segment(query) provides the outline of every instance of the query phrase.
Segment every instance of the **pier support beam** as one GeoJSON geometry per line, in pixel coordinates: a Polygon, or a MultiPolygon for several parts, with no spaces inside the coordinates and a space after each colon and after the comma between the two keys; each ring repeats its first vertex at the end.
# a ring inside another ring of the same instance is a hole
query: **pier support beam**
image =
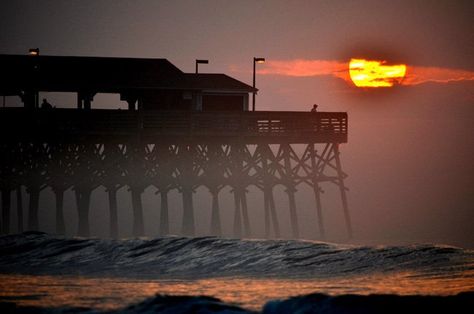
{"type": "Polygon", "coordinates": [[[78,214],[78,235],[81,236],[86,237],[90,236],[89,213],[90,202],[90,198],[92,190],[87,188],[76,188],[75,192],[78,214]]]}
{"type": "Polygon", "coordinates": [[[296,206],[295,195],[296,189],[292,186],[287,186],[287,187],[286,191],[288,195],[290,218],[292,229],[292,235],[293,239],[298,239],[299,237],[299,227],[297,217],[296,206]]]}
{"type": "Polygon", "coordinates": [[[64,197],[64,190],[60,189],[55,189],[54,191],[55,195],[56,207],[56,233],[59,234],[65,234],[65,226],[63,209],[64,197]]]}
{"type": "Polygon", "coordinates": [[[134,217],[133,222],[133,235],[136,237],[143,236],[144,234],[144,227],[143,214],[142,201],[141,196],[143,192],[143,188],[133,188],[132,186],[131,190],[131,194],[133,210],[134,217]]]}
{"type": "Polygon", "coordinates": [[[195,232],[194,214],[193,201],[193,192],[192,187],[186,184],[182,189],[183,209],[182,234],[188,236],[194,236],[195,232]]]}
{"type": "Polygon", "coordinates": [[[33,231],[38,231],[39,229],[39,221],[38,216],[39,204],[40,188],[36,186],[30,186],[26,189],[29,194],[29,200],[28,221],[28,230],[33,231]]]}
{"type": "Polygon", "coordinates": [[[273,188],[269,186],[264,188],[264,196],[265,218],[265,237],[270,238],[271,225],[273,225],[274,234],[276,238],[280,237],[280,231],[278,219],[275,207],[273,192],[273,188]]]}
{"type": "Polygon", "coordinates": [[[250,237],[252,232],[251,231],[250,222],[248,214],[248,208],[247,203],[246,190],[242,189],[240,197],[242,214],[243,218],[244,230],[244,236],[246,237],[250,237]]]}
{"type": "Polygon", "coordinates": [[[5,234],[9,234],[10,232],[10,220],[11,200],[11,190],[6,188],[5,188],[1,190],[2,200],[2,233],[5,234]]]}
{"type": "Polygon", "coordinates": [[[162,235],[168,235],[169,233],[169,219],[168,198],[168,192],[170,192],[166,189],[162,189],[160,192],[161,203],[160,214],[160,223],[159,234],[162,235]]]}
{"type": "Polygon", "coordinates": [[[269,198],[270,214],[271,212],[272,222],[273,224],[275,237],[278,238],[280,237],[280,232],[279,223],[277,215],[275,206],[274,197],[272,189],[270,189],[269,198]]]}
{"type": "Polygon", "coordinates": [[[273,194],[274,177],[270,170],[268,163],[274,161],[274,156],[270,146],[266,144],[263,144],[257,148],[261,157],[263,182],[264,203],[265,217],[265,237],[270,238],[271,224],[273,224],[274,233],[276,238],[280,237],[280,234],[278,218],[276,212],[273,194]]]}
{"type": "Polygon", "coordinates": [[[293,170],[291,164],[291,156],[292,150],[290,145],[287,143],[281,146],[284,161],[286,193],[288,194],[289,210],[290,214],[290,218],[292,230],[292,237],[295,239],[299,238],[299,228],[297,216],[295,196],[296,189],[295,186],[295,182],[293,178],[293,170]]]}
{"type": "Polygon", "coordinates": [[[110,237],[114,239],[118,238],[118,221],[117,200],[117,188],[114,186],[110,187],[107,187],[107,191],[109,204],[109,214],[110,218],[109,231],[110,237]]]}
{"type": "Polygon", "coordinates": [[[325,231],[323,218],[321,198],[321,189],[319,185],[318,179],[319,173],[318,164],[316,161],[316,152],[314,144],[309,144],[311,162],[312,176],[312,181],[311,179],[314,194],[315,196],[315,203],[318,222],[319,231],[321,239],[325,239],[325,231]]]}
{"type": "Polygon", "coordinates": [[[322,211],[321,196],[321,189],[316,179],[313,183],[313,190],[315,197],[315,203],[317,215],[318,222],[318,226],[321,239],[325,239],[325,231],[323,217],[322,211]]]}
{"type": "Polygon", "coordinates": [[[211,234],[217,236],[221,236],[222,232],[221,229],[220,210],[219,205],[218,194],[219,192],[217,188],[213,188],[211,191],[212,199],[212,205],[211,222],[211,226],[210,230],[211,234]]]}
{"type": "Polygon", "coordinates": [[[251,230],[249,218],[248,214],[247,201],[245,191],[246,190],[240,187],[236,187],[233,192],[234,194],[234,203],[235,207],[234,218],[234,236],[238,238],[245,237],[249,237],[251,234],[251,230]]]}
{"type": "Polygon", "coordinates": [[[348,205],[346,190],[347,189],[344,184],[344,180],[345,174],[343,173],[340,159],[339,144],[333,144],[334,154],[335,161],[338,175],[338,185],[340,190],[345,220],[347,230],[349,238],[352,238],[353,234],[351,220],[349,212],[348,205]]]}
{"type": "Polygon", "coordinates": [[[234,190],[234,205],[235,203],[234,219],[233,234],[235,238],[241,238],[242,236],[242,224],[241,220],[240,195],[236,187],[234,190]]]}
{"type": "Polygon", "coordinates": [[[180,164],[178,167],[181,173],[181,188],[183,204],[182,229],[182,233],[187,236],[194,236],[195,232],[194,210],[193,205],[193,189],[196,178],[196,176],[193,170],[193,166],[195,154],[195,146],[188,144],[184,144],[179,147],[178,157],[180,160],[180,164]]]}
{"type": "Polygon", "coordinates": [[[17,225],[18,233],[20,233],[24,231],[23,223],[24,218],[23,217],[23,205],[22,192],[22,188],[20,184],[17,188],[16,192],[17,200],[17,225]]]}

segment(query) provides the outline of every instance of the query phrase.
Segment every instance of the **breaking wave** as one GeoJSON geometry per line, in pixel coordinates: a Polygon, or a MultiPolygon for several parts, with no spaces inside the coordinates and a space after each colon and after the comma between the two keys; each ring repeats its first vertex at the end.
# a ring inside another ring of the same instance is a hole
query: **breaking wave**
{"type": "Polygon", "coordinates": [[[39,232],[27,232],[20,234],[0,237],[0,272],[13,273],[95,275],[104,276],[110,275],[161,278],[196,278],[230,276],[290,278],[325,278],[332,277],[408,271],[421,276],[453,276],[474,270],[474,251],[454,247],[433,245],[389,246],[374,247],[339,245],[317,242],[293,240],[246,240],[203,237],[190,238],[173,236],[149,239],[124,239],[120,240],[58,237],[39,232]]]}

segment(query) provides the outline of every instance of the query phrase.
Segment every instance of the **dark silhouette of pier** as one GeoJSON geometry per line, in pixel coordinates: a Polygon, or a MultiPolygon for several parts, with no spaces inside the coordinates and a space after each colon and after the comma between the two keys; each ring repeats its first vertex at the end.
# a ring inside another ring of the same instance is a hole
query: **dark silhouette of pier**
{"type": "Polygon", "coordinates": [[[212,195],[211,234],[221,235],[219,192],[229,186],[234,196],[234,215],[233,230],[236,237],[252,235],[249,211],[247,193],[248,186],[256,186],[264,195],[265,236],[280,237],[280,221],[277,216],[273,191],[278,184],[286,188],[292,236],[299,238],[299,228],[296,205],[297,189],[299,185],[309,185],[314,193],[314,200],[321,236],[325,234],[321,196],[321,184],[331,183],[339,187],[347,231],[352,234],[343,172],[340,159],[339,144],[347,142],[347,114],[342,112],[248,111],[249,94],[258,90],[223,74],[186,74],[164,59],[142,59],[0,55],[0,95],[20,96],[25,106],[19,108],[0,108],[0,187],[2,199],[2,233],[10,233],[12,195],[17,198],[18,230],[23,230],[22,191],[26,188],[29,197],[26,230],[38,230],[39,223],[38,210],[40,192],[48,186],[54,191],[56,202],[56,232],[64,234],[65,224],[63,212],[65,190],[73,188],[78,215],[78,235],[89,236],[90,194],[100,186],[105,187],[109,202],[111,237],[118,237],[117,190],[128,186],[132,201],[134,236],[144,235],[142,192],[152,185],[160,196],[160,219],[156,226],[160,234],[169,234],[168,193],[175,188],[182,194],[182,235],[193,235],[195,231],[193,195],[198,187],[205,186],[212,195]],[[40,92],[68,92],[77,94],[77,109],[56,108],[41,109],[38,102],[40,92]],[[92,109],[93,99],[98,92],[119,94],[128,104],[128,110],[92,109]]]}

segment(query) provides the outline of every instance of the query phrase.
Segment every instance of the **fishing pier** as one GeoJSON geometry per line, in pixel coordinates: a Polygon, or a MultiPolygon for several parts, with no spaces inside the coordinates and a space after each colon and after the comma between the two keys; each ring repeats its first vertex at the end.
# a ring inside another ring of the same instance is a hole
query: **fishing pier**
{"type": "Polygon", "coordinates": [[[0,95],[21,97],[23,107],[0,107],[0,181],[2,218],[1,229],[3,234],[9,233],[12,225],[12,198],[17,197],[18,230],[39,230],[39,194],[47,187],[52,188],[55,198],[56,233],[63,234],[66,227],[63,211],[65,190],[73,189],[78,218],[77,235],[89,236],[89,219],[91,211],[91,193],[100,186],[104,187],[108,197],[111,237],[118,237],[117,192],[126,186],[131,194],[133,217],[133,232],[136,237],[144,234],[142,194],[151,185],[159,195],[160,220],[155,223],[159,233],[165,235],[170,233],[168,195],[174,188],[182,194],[182,235],[195,235],[195,209],[193,205],[193,195],[198,187],[205,186],[212,196],[210,234],[222,234],[221,207],[218,196],[224,187],[230,187],[234,202],[233,234],[237,237],[252,236],[252,224],[248,211],[264,209],[266,237],[279,237],[281,222],[275,210],[274,187],[284,185],[288,199],[289,222],[294,239],[300,235],[296,202],[299,185],[308,185],[314,193],[314,204],[320,235],[324,237],[325,232],[321,199],[321,185],[334,183],[339,189],[347,233],[352,233],[343,172],[340,157],[339,145],[348,141],[348,113],[333,112],[249,111],[249,95],[258,92],[254,88],[223,74],[191,74],[182,72],[164,59],[144,59],[0,55],[0,95]],[[40,108],[39,92],[64,92],[77,94],[77,108],[40,108]],[[116,93],[128,104],[128,109],[94,109],[93,102],[96,93],[116,93]],[[264,204],[258,208],[248,208],[247,188],[254,185],[263,194],[264,204]],[[28,195],[27,212],[23,213],[22,194],[24,190],[28,195]],[[27,214],[27,225],[23,226],[23,214],[27,214]]]}

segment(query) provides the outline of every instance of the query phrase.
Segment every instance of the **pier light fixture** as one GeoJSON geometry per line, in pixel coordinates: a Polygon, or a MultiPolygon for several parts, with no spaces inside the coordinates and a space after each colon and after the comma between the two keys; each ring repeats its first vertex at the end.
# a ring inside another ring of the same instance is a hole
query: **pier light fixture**
{"type": "Polygon", "coordinates": [[[201,64],[208,64],[209,62],[209,60],[200,59],[196,59],[195,64],[195,72],[197,75],[198,71],[198,65],[201,64]]]}
{"type": "MultiPolygon", "coordinates": [[[[265,58],[259,57],[254,57],[253,62],[253,88],[257,87],[256,86],[256,64],[259,63],[259,64],[265,62],[265,58]]],[[[252,97],[252,111],[255,111],[255,98],[256,94],[254,90],[252,97]]]]}
{"type": "Polygon", "coordinates": [[[40,52],[39,48],[30,48],[29,51],[29,55],[32,56],[39,56],[40,52]]]}

